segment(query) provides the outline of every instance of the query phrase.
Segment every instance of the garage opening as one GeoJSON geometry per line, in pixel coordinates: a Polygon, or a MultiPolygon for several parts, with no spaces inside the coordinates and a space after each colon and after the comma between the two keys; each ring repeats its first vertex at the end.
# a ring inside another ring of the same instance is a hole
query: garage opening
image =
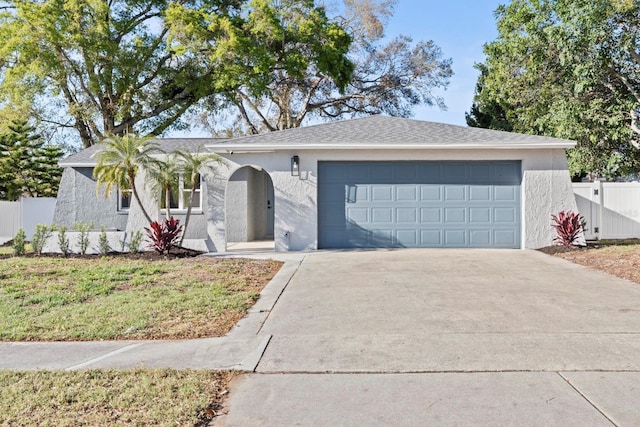
{"type": "Polygon", "coordinates": [[[474,247],[479,248],[520,248],[521,232],[521,161],[514,161],[470,162],[318,162],[318,248],[474,247]]]}

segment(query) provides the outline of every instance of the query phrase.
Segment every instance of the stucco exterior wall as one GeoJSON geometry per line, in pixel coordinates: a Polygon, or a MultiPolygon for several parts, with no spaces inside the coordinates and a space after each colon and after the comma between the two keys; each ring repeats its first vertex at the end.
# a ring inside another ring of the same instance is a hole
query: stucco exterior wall
{"type": "MultiPolygon", "coordinates": [[[[577,210],[563,149],[510,150],[502,149],[484,149],[478,150],[316,150],[221,154],[227,161],[220,167],[217,176],[206,176],[202,187],[204,212],[192,214],[186,238],[194,242],[200,241],[210,251],[221,252],[226,250],[227,241],[245,241],[264,237],[266,220],[264,187],[265,173],[271,178],[274,190],[274,238],[276,251],[317,250],[317,183],[318,161],[468,161],[519,160],[522,165],[522,248],[536,248],[551,245],[554,235],[549,216],[562,210],[577,210]],[[300,156],[300,176],[291,176],[290,163],[292,155],[300,156]],[[236,172],[234,179],[228,180],[236,172]]],[[[128,214],[118,213],[115,190],[106,199],[102,194],[97,195],[90,168],[66,168],[63,175],[54,218],[56,223],[70,227],[77,221],[87,222],[93,220],[97,229],[101,224],[108,228],[135,232],[148,224],[134,201],[128,214]]],[[[136,179],[143,201],[153,219],[161,216],[157,201],[145,187],[145,176],[141,175],[136,179]]],[[[175,212],[175,216],[184,221],[184,214],[175,212]]]]}
{"type": "Polygon", "coordinates": [[[103,190],[96,194],[96,183],[92,176],[93,168],[65,168],[63,174],[60,185],[54,215],[54,223],[72,229],[75,223],[79,222],[86,223],[93,221],[95,230],[103,226],[107,229],[125,230],[127,226],[128,215],[117,212],[117,191],[113,190],[105,198],[103,190]]]}
{"type": "MultiPolygon", "coordinates": [[[[292,250],[296,251],[317,249],[317,165],[319,161],[467,161],[520,160],[522,164],[522,240],[524,248],[536,248],[551,245],[554,234],[550,224],[550,215],[564,209],[577,210],[569,176],[564,149],[510,150],[483,150],[349,150],[223,154],[228,163],[220,172],[220,183],[233,172],[244,165],[259,165],[271,176],[274,187],[275,224],[274,229],[275,248],[279,251],[292,250]],[[292,177],[290,171],[290,159],[294,154],[300,157],[300,177],[292,177]]],[[[209,235],[217,248],[225,247],[227,236],[224,223],[224,209],[215,216],[215,223],[209,223],[209,235]]],[[[219,187],[214,190],[218,199],[225,200],[225,189],[219,187]]]]}

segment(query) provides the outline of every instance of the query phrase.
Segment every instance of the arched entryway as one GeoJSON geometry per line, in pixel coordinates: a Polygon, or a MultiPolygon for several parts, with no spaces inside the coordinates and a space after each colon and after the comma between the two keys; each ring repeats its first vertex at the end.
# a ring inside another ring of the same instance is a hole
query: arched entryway
{"type": "Polygon", "coordinates": [[[274,237],[274,212],[275,208],[273,183],[269,174],[262,168],[251,166],[244,166],[235,171],[228,180],[225,195],[225,222],[227,246],[240,242],[272,242],[274,237]]]}

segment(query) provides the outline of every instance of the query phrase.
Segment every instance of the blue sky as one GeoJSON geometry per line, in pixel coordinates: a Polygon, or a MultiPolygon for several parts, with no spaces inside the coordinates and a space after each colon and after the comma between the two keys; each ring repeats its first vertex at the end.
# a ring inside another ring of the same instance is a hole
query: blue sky
{"type": "Polygon", "coordinates": [[[414,110],[415,119],[462,125],[466,125],[464,113],[470,109],[478,73],[473,64],[484,60],[482,49],[484,43],[494,40],[497,35],[494,12],[499,4],[505,4],[506,0],[447,0],[439,1],[417,0],[398,0],[394,14],[387,26],[386,36],[391,37],[401,34],[411,36],[414,41],[425,40],[432,40],[442,49],[444,57],[452,58],[454,74],[447,90],[436,92],[443,97],[448,108],[446,112],[441,111],[436,107],[419,107],[414,110]]]}

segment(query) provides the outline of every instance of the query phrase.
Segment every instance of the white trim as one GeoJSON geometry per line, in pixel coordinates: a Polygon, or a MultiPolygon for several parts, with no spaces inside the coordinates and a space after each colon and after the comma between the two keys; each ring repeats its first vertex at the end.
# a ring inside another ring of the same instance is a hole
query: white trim
{"type": "MultiPolygon", "coordinates": [[[[185,189],[185,182],[184,178],[181,173],[179,177],[178,186],[178,207],[170,208],[171,213],[181,214],[180,213],[186,214],[188,207],[188,201],[184,200],[185,196],[185,192],[190,192],[194,189],[185,189]]],[[[203,178],[201,174],[199,174],[200,179],[199,188],[197,189],[199,202],[197,206],[192,206],[192,213],[202,213],[203,211],[202,202],[203,204],[203,178]]],[[[167,209],[160,206],[160,209],[161,213],[166,213],[167,209]]],[[[163,192],[160,197],[160,205],[162,204],[162,198],[165,196],[163,192]]],[[[167,202],[165,199],[165,203],[167,202]]]]}
{"type": "Polygon", "coordinates": [[[120,214],[127,214],[129,213],[134,199],[133,196],[133,192],[131,189],[127,190],[122,190],[122,189],[118,187],[116,192],[117,206],[117,213],[120,214]],[[123,191],[129,193],[129,207],[122,207],[122,201],[123,191]]]}
{"type": "Polygon", "coordinates": [[[234,154],[285,151],[324,150],[346,151],[351,150],[468,150],[476,150],[480,149],[487,150],[503,150],[507,149],[511,150],[534,149],[563,149],[575,147],[576,142],[562,142],[553,143],[544,142],[526,142],[522,143],[512,142],[494,142],[472,143],[446,144],[431,144],[427,145],[417,144],[354,144],[350,145],[346,144],[268,144],[269,151],[265,151],[267,144],[213,144],[205,146],[213,152],[219,154],[234,154]]]}
{"type": "Polygon", "coordinates": [[[59,162],[58,165],[60,167],[69,167],[73,168],[80,167],[90,167],[92,168],[96,166],[96,162],[88,163],[89,162],[79,163],[67,163],[63,162],[59,162]]]}

